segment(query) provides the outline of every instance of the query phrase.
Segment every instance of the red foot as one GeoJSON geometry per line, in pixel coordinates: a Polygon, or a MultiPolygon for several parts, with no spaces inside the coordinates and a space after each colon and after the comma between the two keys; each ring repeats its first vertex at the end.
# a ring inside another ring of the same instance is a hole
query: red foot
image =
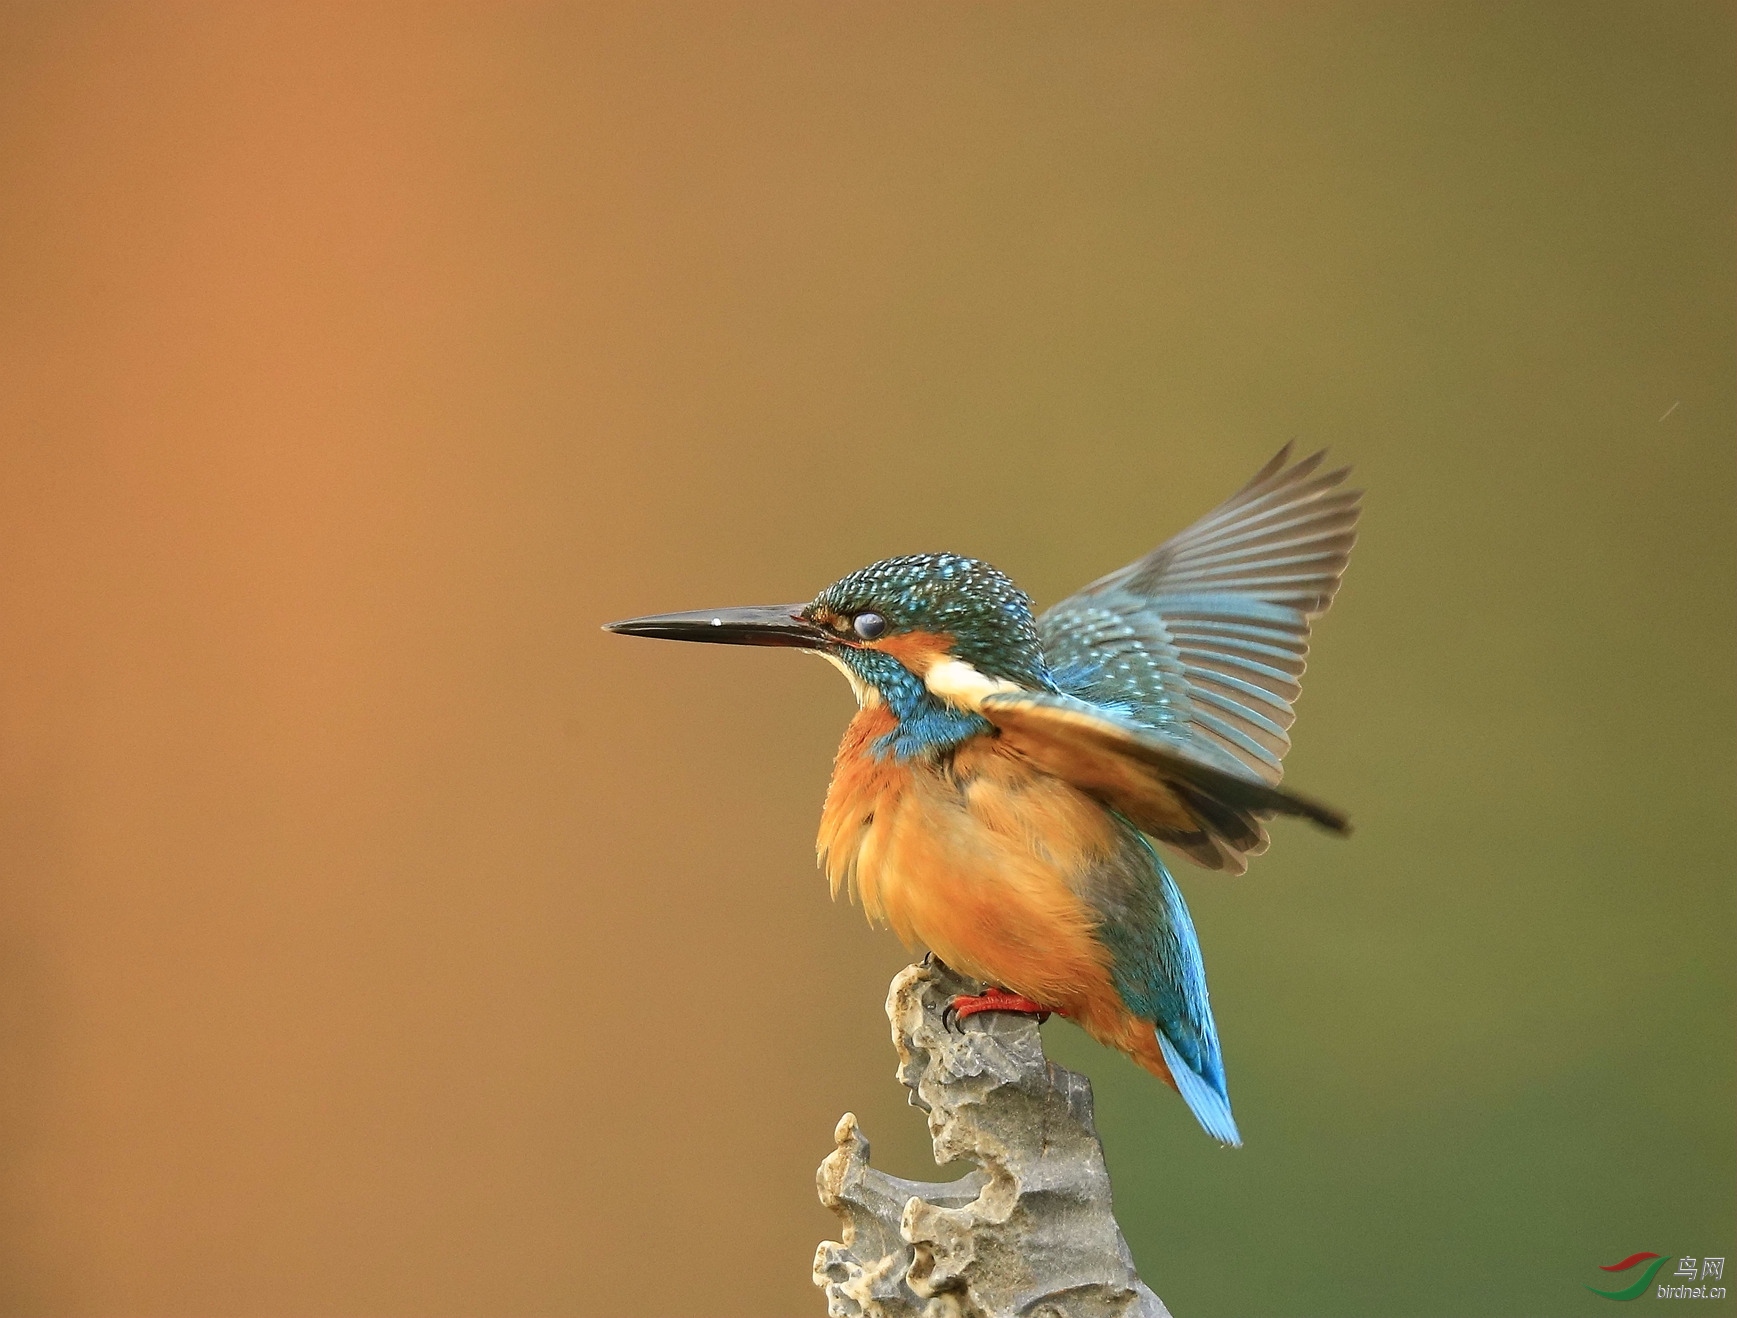
{"type": "Polygon", "coordinates": [[[996,1011],[1038,1016],[1040,1023],[1049,1018],[1052,1010],[1025,997],[991,985],[981,996],[958,996],[952,999],[948,1011],[959,1022],[981,1012],[996,1011]]]}

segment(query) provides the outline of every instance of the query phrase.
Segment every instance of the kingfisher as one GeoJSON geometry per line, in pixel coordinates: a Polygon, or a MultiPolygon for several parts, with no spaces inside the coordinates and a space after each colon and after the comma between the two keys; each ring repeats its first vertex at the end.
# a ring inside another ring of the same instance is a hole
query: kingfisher
{"type": "Polygon", "coordinates": [[[1362,492],[1344,488],[1349,469],[1322,470],[1324,451],[1293,463],[1289,444],[1222,505],[1152,551],[1035,616],[1031,599],[998,569],[968,556],[933,552],[888,558],[847,574],[806,603],[662,614],[608,624],[609,632],[674,640],[788,648],[820,655],[844,673],[859,705],[838,750],[819,829],[817,853],[834,895],[850,890],[869,917],[987,987],[950,1003],[957,1021],[985,1011],[1062,1015],[1171,1085],[1207,1133],[1229,1147],[1239,1145],[1196,929],[1159,845],[1207,869],[1239,874],[1269,844],[1264,820],[1294,815],[1343,836],[1350,825],[1342,812],[1279,785],[1313,620],[1332,603],[1354,542],[1362,492]]]}

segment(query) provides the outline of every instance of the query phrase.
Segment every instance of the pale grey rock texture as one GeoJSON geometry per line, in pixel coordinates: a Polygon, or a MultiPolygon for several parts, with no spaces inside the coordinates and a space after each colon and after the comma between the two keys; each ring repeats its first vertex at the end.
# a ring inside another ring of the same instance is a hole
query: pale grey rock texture
{"type": "Polygon", "coordinates": [[[1093,1122],[1091,1091],[1087,1079],[1047,1061],[1033,1018],[986,1012],[948,1030],[941,1014],[953,996],[982,990],[934,960],[906,968],[893,980],[887,1004],[901,1081],[911,1090],[911,1103],[926,1112],[937,1164],[969,1159],[978,1169],[951,1183],[910,1182],[870,1168],[868,1143],[848,1112],[836,1126],[836,1148],[818,1171],[819,1198],[843,1220],[843,1241],[820,1244],[813,1272],[835,1318],[1169,1318],[1163,1303],[1139,1279],[1112,1212],[1110,1182],[1093,1122]]]}

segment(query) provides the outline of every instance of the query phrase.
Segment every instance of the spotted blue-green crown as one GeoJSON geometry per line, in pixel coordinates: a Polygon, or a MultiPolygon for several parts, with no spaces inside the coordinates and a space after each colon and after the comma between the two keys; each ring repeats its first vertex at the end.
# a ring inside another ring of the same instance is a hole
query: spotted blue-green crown
{"type": "Polygon", "coordinates": [[[981,560],[941,553],[902,556],[883,560],[850,573],[821,592],[812,606],[845,617],[867,612],[879,613],[887,622],[887,634],[918,631],[954,637],[953,653],[987,675],[1006,678],[1030,688],[1050,687],[1030,598],[1002,572],[981,560]]]}

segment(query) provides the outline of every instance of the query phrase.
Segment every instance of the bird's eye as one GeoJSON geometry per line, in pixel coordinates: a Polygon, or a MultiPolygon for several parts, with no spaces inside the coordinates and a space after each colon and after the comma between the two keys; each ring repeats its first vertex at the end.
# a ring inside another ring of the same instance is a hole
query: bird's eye
{"type": "Polygon", "coordinates": [[[853,627],[858,636],[866,640],[873,640],[885,633],[887,624],[883,616],[874,612],[863,612],[853,618],[853,627]]]}

